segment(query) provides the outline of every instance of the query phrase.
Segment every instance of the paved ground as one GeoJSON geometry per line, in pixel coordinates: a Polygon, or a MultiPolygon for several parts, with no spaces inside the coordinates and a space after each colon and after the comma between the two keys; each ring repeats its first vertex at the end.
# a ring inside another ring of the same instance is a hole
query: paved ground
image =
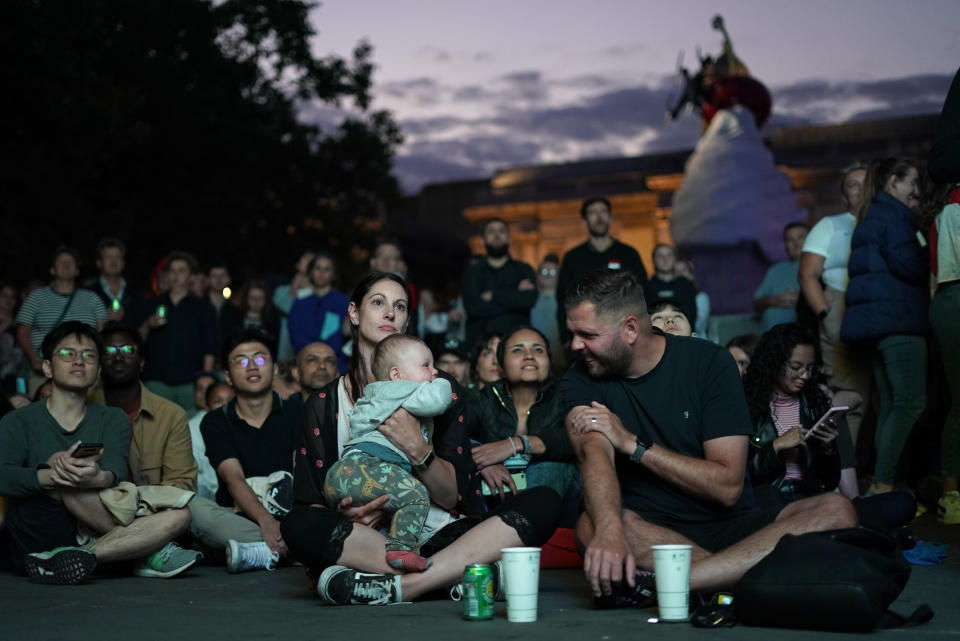
{"type": "MultiPolygon", "coordinates": [[[[462,621],[460,604],[445,600],[381,607],[325,607],[309,590],[301,568],[229,576],[220,568],[204,565],[182,577],[166,580],[100,576],[84,585],[68,587],[36,585],[7,573],[0,574],[0,638],[7,640],[106,639],[140,640],[251,639],[382,639],[391,641],[423,638],[469,640],[547,639],[551,641],[639,639],[745,639],[752,640],[833,639],[847,635],[743,627],[703,630],[684,624],[648,624],[652,611],[593,611],[580,571],[552,570],[541,573],[540,621],[532,624],[510,624],[505,619],[505,606],[498,603],[496,619],[486,622],[462,621]]],[[[939,567],[914,567],[910,582],[893,609],[905,613],[920,603],[928,603],[937,614],[932,622],[920,627],[876,633],[890,639],[921,639],[957,638],[960,634],[960,526],[943,527],[927,516],[913,523],[919,539],[951,543],[949,562],[939,567]]]]}

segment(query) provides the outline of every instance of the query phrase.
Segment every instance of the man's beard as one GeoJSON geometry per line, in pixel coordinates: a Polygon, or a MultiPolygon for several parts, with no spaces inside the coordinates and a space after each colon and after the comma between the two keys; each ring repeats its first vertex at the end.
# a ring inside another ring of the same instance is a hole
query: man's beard
{"type": "Polygon", "coordinates": [[[485,244],[485,248],[487,256],[491,258],[499,258],[503,257],[507,255],[509,250],[509,244],[506,244],[498,246],[493,246],[485,244]]]}
{"type": "Polygon", "coordinates": [[[621,339],[617,338],[611,345],[609,350],[605,354],[589,353],[594,360],[594,363],[587,363],[588,370],[591,375],[597,377],[614,377],[623,376],[628,372],[633,359],[633,355],[629,348],[621,339]]]}
{"type": "Polygon", "coordinates": [[[608,222],[607,224],[593,225],[588,225],[588,232],[590,236],[596,238],[600,238],[604,237],[609,233],[610,225],[608,222]],[[602,226],[602,230],[598,229],[602,226]]]}

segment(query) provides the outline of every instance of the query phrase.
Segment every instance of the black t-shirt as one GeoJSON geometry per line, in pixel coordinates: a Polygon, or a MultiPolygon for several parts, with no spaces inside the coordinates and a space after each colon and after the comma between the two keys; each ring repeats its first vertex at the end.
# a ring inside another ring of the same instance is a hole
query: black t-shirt
{"type": "Polygon", "coordinates": [[[697,313],[696,306],[696,289],[690,281],[683,277],[677,277],[670,281],[666,281],[655,275],[644,284],[644,291],[649,311],[660,301],[667,300],[676,301],[681,307],[692,327],[695,323],[697,313]]]}
{"type": "Polygon", "coordinates": [[[218,353],[215,310],[210,302],[190,293],[174,306],[168,294],[164,293],[151,299],[141,306],[141,316],[138,325],[155,312],[160,305],[166,306],[166,324],[150,330],[145,342],[146,352],[146,363],[142,379],[148,381],[157,380],[173,385],[192,382],[197,373],[203,369],[204,355],[214,355],[218,353]]]}
{"type": "MultiPolygon", "coordinates": [[[[201,423],[201,431],[206,449],[206,454],[214,470],[225,460],[235,457],[241,464],[245,477],[264,476],[280,470],[292,472],[293,455],[296,431],[299,425],[302,404],[284,401],[274,392],[271,413],[259,429],[250,425],[236,414],[236,398],[218,410],[206,414],[201,423]]],[[[220,483],[215,497],[218,504],[231,508],[235,503],[225,484],[220,483]]]]}
{"type": "MultiPolygon", "coordinates": [[[[641,437],[645,442],[657,444],[677,453],[694,458],[704,458],[703,442],[730,435],[752,435],[753,430],[741,382],[735,362],[726,349],[702,339],[667,335],[664,355],[654,369],[639,378],[592,378],[579,362],[568,371],[562,382],[563,401],[567,412],[577,405],[589,406],[592,400],[604,404],[621,419],[625,428],[641,437]]],[[[691,522],[715,521],[730,516],[732,512],[753,506],[749,481],[744,483],[743,493],[735,508],[728,509],[716,503],[690,495],[625,456],[617,454],[616,464],[624,505],[641,513],[667,514],[676,519],[691,522]]]]}
{"type": "Polygon", "coordinates": [[[634,273],[641,284],[647,282],[647,273],[638,252],[632,247],[619,241],[615,240],[604,252],[597,252],[588,241],[570,250],[564,255],[557,282],[557,293],[558,301],[557,318],[562,343],[565,344],[570,341],[571,335],[566,326],[566,312],[564,304],[565,293],[570,284],[584,275],[601,268],[628,271],[634,273]]]}

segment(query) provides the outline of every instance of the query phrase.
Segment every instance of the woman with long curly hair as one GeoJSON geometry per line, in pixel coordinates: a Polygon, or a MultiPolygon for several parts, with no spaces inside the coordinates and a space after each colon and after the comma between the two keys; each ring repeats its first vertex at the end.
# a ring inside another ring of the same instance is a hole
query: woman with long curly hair
{"type": "MultiPolygon", "coordinates": [[[[845,419],[827,421],[815,431],[811,428],[832,406],[820,371],[813,333],[801,325],[790,323],[775,326],[760,338],[743,381],[751,418],[755,429],[748,452],[748,469],[758,502],[770,506],[799,500],[836,489],[840,478],[841,450],[852,456],[852,443],[845,419]],[[776,491],[759,489],[765,487],[776,491]]],[[[907,492],[891,492],[880,496],[853,499],[859,521],[887,529],[900,526],[912,519],[916,508],[916,501],[907,492]]]]}
{"type": "MultiPolygon", "coordinates": [[[[761,337],[743,381],[755,433],[750,442],[748,462],[752,483],[756,485],[770,485],[777,489],[783,502],[789,502],[836,489],[840,475],[840,458],[837,451],[838,427],[831,423],[811,432],[814,423],[830,408],[830,400],[820,387],[820,375],[812,332],[797,324],[791,323],[775,326],[761,337]]],[[[845,421],[841,421],[840,429],[847,430],[845,421]]]]}

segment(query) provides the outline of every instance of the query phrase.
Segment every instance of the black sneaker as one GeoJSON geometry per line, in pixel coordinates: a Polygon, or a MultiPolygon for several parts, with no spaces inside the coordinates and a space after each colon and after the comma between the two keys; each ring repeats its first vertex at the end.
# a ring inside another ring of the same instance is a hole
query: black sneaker
{"type": "Polygon", "coordinates": [[[334,565],[325,569],[318,580],[317,591],[322,601],[334,605],[382,605],[401,602],[400,575],[362,573],[343,566],[334,565]]]}
{"type": "Polygon", "coordinates": [[[61,547],[45,552],[28,554],[24,558],[25,569],[31,581],[38,583],[66,585],[76,584],[82,581],[93,572],[97,564],[97,560],[94,553],[84,548],[76,547],[61,547]]]}
{"type": "Polygon", "coordinates": [[[594,604],[597,609],[630,608],[647,608],[657,603],[654,572],[637,570],[635,577],[635,587],[631,588],[625,581],[613,585],[613,594],[594,597],[594,604]]]}

